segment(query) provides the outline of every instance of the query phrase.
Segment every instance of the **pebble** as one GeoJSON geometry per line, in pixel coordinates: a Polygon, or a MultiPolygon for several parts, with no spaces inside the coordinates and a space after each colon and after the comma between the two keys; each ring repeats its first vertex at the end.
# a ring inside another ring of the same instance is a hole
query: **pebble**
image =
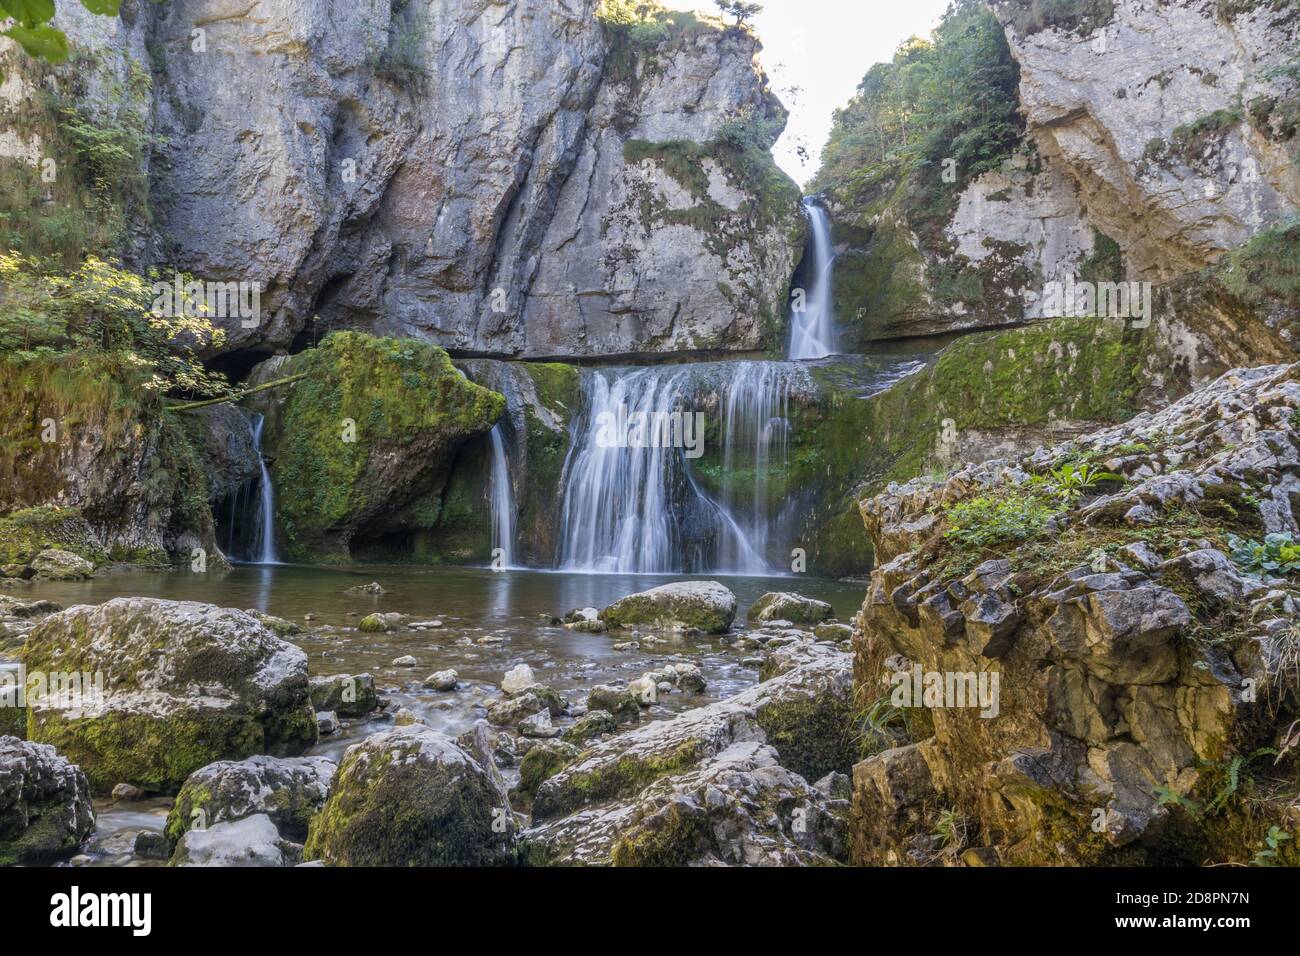
{"type": "Polygon", "coordinates": [[[392,666],[399,667],[415,667],[418,663],[416,658],[410,655],[406,655],[397,658],[392,661],[392,666]]]}

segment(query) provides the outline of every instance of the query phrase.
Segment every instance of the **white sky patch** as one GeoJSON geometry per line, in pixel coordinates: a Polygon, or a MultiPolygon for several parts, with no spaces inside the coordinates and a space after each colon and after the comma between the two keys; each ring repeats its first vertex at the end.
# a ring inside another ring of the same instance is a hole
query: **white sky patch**
{"type": "MultiPolygon", "coordinates": [[[[765,48],[760,57],[776,92],[791,113],[786,131],[772,151],[778,165],[803,186],[816,172],[821,149],[831,129],[833,111],[846,103],[871,65],[891,59],[896,46],[913,35],[928,37],[948,4],[948,0],[761,0],[764,10],[752,23],[765,48]],[[805,164],[795,150],[801,143],[811,156],[805,164]]],[[[718,14],[712,0],[660,0],[667,7],[718,14]]]]}

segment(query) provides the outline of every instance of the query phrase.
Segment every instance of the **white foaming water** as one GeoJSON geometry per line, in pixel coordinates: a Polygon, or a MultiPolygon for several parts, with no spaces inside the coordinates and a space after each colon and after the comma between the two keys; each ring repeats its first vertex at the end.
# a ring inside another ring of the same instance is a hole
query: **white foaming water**
{"type": "Polygon", "coordinates": [[[502,426],[499,422],[490,432],[491,454],[489,479],[491,510],[491,539],[494,552],[499,551],[505,568],[515,567],[515,540],[516,509],[502,426]]]}
{"type": "Polygon", "coordinates": [[[630,418],[652,421],[676,411],[692,412],[701,404],[696,398],[706,366],[584,372],[585,412],[575,420],[570,453],[565,465],[559,567],[568,570],[634,573],[705,571],[750,574],[773,573],[765,554],[768,541],[767,470],[775,437],[784,456],[786,428],[784,418],[788,389],[783,363],[739,362],[727,365],[732,376],[725,388],[725,414],[714,439],[722,442],[724,494],[718,501],[702,488],[691,471],[684,449],[651,443],[646,447],[613,447],[598,440],[598,422],[618,418],[623,408],[630,418]],[[733,481],[729,470],[742,465],[753,476],[733,481]]]}
{"type": "Polygon", "coordinates": [[[810,199],[804,199],[803,208],[809,221],[812,237],[811,289],[808,290],[803,311],[792,311],[789,356],[791,360],[817,359],[837,353],[837,332],[834,319],[831,284],[832,272],[832,256],[829,217],[822,208],[810,199]]]}
{"type": "Polygon", "coordinates": [[[258,535],[253,554],[253,560],[260,564],[279,564],[274,541],[274,492],[271,477],[262,453],[262,439],[265,420],[261,414],[253,414],[251,423],[253,446],[257,454],[260,472],[259,489],[259,501],[257,515],[258,535]]]}

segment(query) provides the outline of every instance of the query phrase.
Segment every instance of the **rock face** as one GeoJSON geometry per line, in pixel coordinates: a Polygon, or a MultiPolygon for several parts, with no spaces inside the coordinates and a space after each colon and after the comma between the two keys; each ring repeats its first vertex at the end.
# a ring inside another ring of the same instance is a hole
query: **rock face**
{"type": "Polygon", "coordinates": [[[76,849],[93,831],[95,819],[86,776],[51,746],[25,742],[10,736],[0,736],[0,865],[45,864],[76,849]]]}
{"type": "MultiPolygon", "coordinates": [[[[146,127],[159,133],[152,194],[156,255],[166,237],[169,264],[209,281],[260,282],[259,320],[222,319],[229,350],[266,353],[289,346],[317,314],[326,328],[350,326],[424,339],[468,353],[528,357],[761,348],[773,343],[784,315],[788,282],[803,249],[797,188],[766,155],[786,117],[754,59],[760,46],[752,34],[714,19],[644,7],[631,22],[598,0],[525,0],[511,5],[479,0],[363,7],[334,0],[297,0],[258,13],[229,9],[219,0],[183,0],[160,9],[132,2],[121,20],[60,10],[56,23],[123,72],[129,56],[153,81],[146,127]]],[[[36,163],[42,145],[13,130],[10,151],[36,163]]]]}
{"type": "Polygon", "coordinates": [[[602,610],[599,616],[610,628],[643,626],[674,630],[722,633],[728,630],[735,617],[737,602],[734,593],[716,581],[701,582],[691,581],[666,584],[622,598],[602,610]]]}
{"type": "MultiPolygon", "coordinates": [[[[1300,365],[1234,371],[1165,409],[1019,460],[967,466],[940,483],[919,480],[890,488],[862,506],[879,559],[854,636],[857,693],[865,702],[886,701],[905,712],[911,737],[882,734],[883,751],[854,767],[853,847],[859,864],[930,864],[969,850],[980,860],[1016,864],[1203,862],[1207,859],[1247,862],[1271,825],[1286,826],[1286,800],[1266,780],[1258,747],[1285,749],[1284,730],[1295,718],[1297,684],[1279,649],[1294,639],[1300,580],[1270,577],[1227,555],[1240,551],[1236,536],[1258,539],[1269,533],[1300,541],[1296,504],[1300,475],[1300,365]],[[1071,492],[1059,490],[1061,464],[1084,462],[1120,478],[1071,492]],[[1241,774],[1254,776],[1249,807],[1236,791],[1241,774]],[[941,813],[960,839],[936,839],[941,813]]],[[[1280,766],[1293,773],[1294,755],[1283,755],[1280,766]]]]}
{"type": "Polygon", "coordinates": [[[844,801],[828,802],[806,781],[849,766],[859,751],[850,718],[849,655],[826,648],[827,655],[812,654],[779,676],[733,698],[603,739],[575,757],[547,759],[544,779],[530,781],[534,827],[523,834],[526,859],[535,864],[667,865],[706,864],[790,865],[828,862],[844,858],[844,801]]]}
{"type": "Polygon", "coordinates": [[[191,774],[182,787],[167,821],[166,833],[173,841],[200,823],[207,828],[219,823],[236,821],[259,814],[265,814],[283,835],[298,841],[305,839],[311,818],[325,804],[338,764],[324,757],[288,758],[255,756],[243,761],[218,761],[191,774]]]}
{"type": "Polygon", "coordinates": [[[98,564],[106,559],[159,564],[177,556],[189,561],[192,548],[203,548],[213,563],[221,561],[213,542],[213,518],[204,504],[206,488],[202,468],[175,416],[165,412],[161,395],[146,388],[142,377],[113,358],[37,354],[24,357],[10,354],[0,366],[0,398],[11,411],[0,428],[5,450],[0,450],[0,467],[6,475],[0,495],[0,551],[6,563],[30,563],[39,551],[52,547],[98,564]]]}
{"type": "Polygon", "coordinates": [[[315,716],[309,702],[305,652],[285,642],[244,612],[204,604],[143,598],[118,598],[95,607],[75,607],[47,618],[29,634],[22,658],[29,672],[79,674],[80,692],[29,701],[29,739],[53,744],[84,770],[94,792],[105,793],[122,781],[151,792],[176,790],[193,771],[221,759],[241,759],[258,753],[297,754],[316,742],[315,716]]]}
{"type": "MultiPolygon", "coordinates": [[[[974,156],[958,161],[960,141],[949,144],[950,157],[931,154],[923,167],[887,166],[879,187],[862,187],[863,180],[882,179],[874,157],[839,143],[815,181],[832,216],[838,254],[834,276],[837,310],[848,338],[865,342],[994,327],[1064,314],[1049,290],[1075,282],[1153,282],[1155,322],[1187,352],[1226,339],[1223,363],[1196,384],[1234,366],[1232,335],[1216,336],[1226,317],[1254,341],[1280,322],[1262,302],[1245,302],[1224,288],[1166,286],[1180,276],[1207,268],[1260,234],[1287,226],[1300,209],[1300,82],[1286,65],[1293,60],[1300,22],[1287,3],[1116,0],[1057,4],[1028,0],[991,0],[992,17],[971,5],[946,17],[937,42],[955,50],[992,27],[1006,37],[979,47],[981,71],[1006,70],[1011,81],[996,93],[1010,98],[1018,116],[989,121],[981,132],[1001,161],[967,173],[974,156]],[[957,163],[939,183],[933,165],[957,163]]],[[[860,94],[836,122],[847,131],[877,104],[860,94]]],[[[1298,338],[1290,331],[1290,352],[1262,355],[1256,340],[1249,362],[1291,361],[1298,338]]],[[[900,60],[867,86],[894,81],[900,60]]],[[[871,137],[867,126],[859,126],[857,140],[871,137]]],[[[987,72],[965,85],[986,83],[987,72]]]]}
{"type": "Polygon", "coordinates": [[[1295,215],[1300,206],[1300,179],[1294,137],[1296,81],[1274,71],[1285,63],[1300,32],[1294,9],[1273,3],[1209,4],[1186,0],[1166,4],[1113,0],[1111,16],[1053,25],[1031,17],[1018,0],[1003,0],[992,5],[1007,28],[1007,37],[1020,70],[1020,98],[1031,137],[1048,163],[1069,173],[1091,222],[1119,243],[1135,276],[1156,281],[1206,265],[1261,230],[1295,215]],[[1290,129],[1282,117],[1291,110],[1290,129]]]}
{"type": "Polygon", "coordinates": [[[507,825],[510,811],[498,805],[500,797],[486,771],[451,739],[424,727],[400,727],[377,734],[347,749],[328,802],[313,820],[305,850],[308,858],[343,866],[402,866],[505,865],[513,860],[513,828],[507,825]]]}

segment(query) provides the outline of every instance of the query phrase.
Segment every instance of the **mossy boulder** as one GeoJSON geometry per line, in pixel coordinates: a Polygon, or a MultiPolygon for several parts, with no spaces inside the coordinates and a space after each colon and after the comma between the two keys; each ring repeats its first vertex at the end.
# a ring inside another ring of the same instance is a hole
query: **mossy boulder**
{"type": "Polygon", "coordinates": [[[51,746],[25,742],[10,736],[0,736],[0,866],[47,863],[76,849],[93,831],[95,819],[86,775],[51,746]]]}
{"type": "Polygon", "coordinates": [[[579,757],[540,785],[533,804],[533,819],[540,821],[571,814],[597,803],[631,797],[659,779],[688,772],[738,741],[766,740],[778,751],[780,764],[812,781],[832,771],[847,772],[858,755],[858,741],[852,718],[850,655],[827,647],[826,652],[735,697],[629,730],[589,746],[579,757]]]}
{"type": "Polygon", "coordinates": [[[316,712],[335,712],[341,717],[362,717],[378,709],[379,701],[375,688],[373,676],[369,674],[341,675],[311,677],[310,682],[311,704],[316,712]]]}
{"type": "Polygon", "coordinates": [[[834,616],[834,610],[828,603],[789,592],[767,592],[759,597],[750,607],[747,616],[749,623],[785,620],[793,623],[816,624],[826,621],[834,616]]]}
{"type": "Polygon", "coordinates": [[[520,762],[520,779],[518,789],[523,794],[532,795],[544,781],[557,773],[579,755],[579,747],[572,743],[550,740],[540,740],[533,743],[520,762]]]}
{"type": "Polygon", "coordinates": [[[186,780],[167,819],[165,834],[172,840],[177,840],[193,827],[239,820],[259,814],[266,814],[284,836],[300,841],[305,839],[311,818],[325,803],[338,764],[324,757],[282,758],[256,756],[242,761],[220,761],[199,769],[186,780]]]}
{"type": "Polygon", "coordinates": [[[278,518],[284,552],[294,559],[347,561],[355,550],[371,553],[376,548],[400,552],[415,534],[438,525],[444,490],[457,452],[467,440],[486,434],[502,416],[506,402],[500,394],[474,384],[453,366],[445,350],[424,341],[376,337],[358,332],[338,332],[327,337],[321,344],[277,364],[275,376],[306,375],[287,389],[280,406],[267,420],[266,445],[273,460],[272,472],[278,494],[278,518]]]}
{"type": "Polygon", "coordinates": [[[719,583],[711,581],[671,582],[670,583],[622,598],[602,610],[598,617],[613,629],[639,626],[681,631],[697,631],[705,633],[726,633],[735,618],[737,603],[734,593],[719,583]]]}
{"type": "Polygon", "coordinates": [[[297,755],[317,741],[316,721],[310,705],[305,652],[280,639],[247,613],[206,604],[143,598],[119,598],[95,607],[79,606],[46,618],[29,634],[21,655],[28,671],[82,675],[83,692],[70,699],[29,700],[28,736],[31,740],[53,744],[84,770],[94,793],[106,793],[118,783],[129,783],[147,792],[174,792],[192,772],[221,759],[239,760],[256,754],[297,755]]]}
{"type": "Polygon", "coordinates": [[[505,865],[514,861],[513,834],[497,822],[511,811],[499,805],[499,797],[486,771],[450,738],[423,726],[398,727],[369,737],[346,751],[328,801],[311,823],[305,857],[338,866],[478,866],[505,865]]]}

